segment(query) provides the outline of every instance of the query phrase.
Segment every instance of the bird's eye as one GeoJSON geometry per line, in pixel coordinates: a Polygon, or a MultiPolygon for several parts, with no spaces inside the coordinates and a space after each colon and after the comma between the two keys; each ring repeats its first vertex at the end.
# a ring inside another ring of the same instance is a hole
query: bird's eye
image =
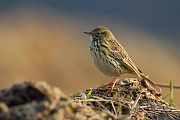
{"type": "Polygon", "coordinates": [[[100,35],[101,33],[102,32],[97,32],[97,35],[100,35]]]}

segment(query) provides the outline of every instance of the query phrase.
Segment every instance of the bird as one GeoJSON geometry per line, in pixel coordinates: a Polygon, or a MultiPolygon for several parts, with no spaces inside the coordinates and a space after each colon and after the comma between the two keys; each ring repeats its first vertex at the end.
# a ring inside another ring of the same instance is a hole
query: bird
{"type": "Polygon", "coordinates": [[[116,39],[113,34],[110,30],[103,26],[98,26],[98,27],[94,29],[90,32],[83,32],[86,34],[90,35],[90,45],[89,49],[92,60],[96,67],[105,75],[110,77],[114,77],[114,79],[109,83],[115,83],[119,76],[126,73],[135,75],[149,83],[154,89],[156,87],[155,83],[154,83],[146,76],[143,73],[134,63],[131,59],[128,54],[124,48],[116,39]]]}

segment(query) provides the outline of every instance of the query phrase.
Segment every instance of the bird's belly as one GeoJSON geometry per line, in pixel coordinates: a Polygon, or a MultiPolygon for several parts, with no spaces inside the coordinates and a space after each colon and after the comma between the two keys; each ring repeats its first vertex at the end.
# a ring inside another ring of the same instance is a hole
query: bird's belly
{"type": "Polygon", "coordinates": [[[103,54],[98,54],[94,52],[91,52],[91,57],[96,67],[104,74],[111,77],[115,77],[121,75],[122,73],[122,71],[118,68],[120,67],[118,62],[117,62],[111,58],[108,58],[108,56],[104,56],[103,54]]]}

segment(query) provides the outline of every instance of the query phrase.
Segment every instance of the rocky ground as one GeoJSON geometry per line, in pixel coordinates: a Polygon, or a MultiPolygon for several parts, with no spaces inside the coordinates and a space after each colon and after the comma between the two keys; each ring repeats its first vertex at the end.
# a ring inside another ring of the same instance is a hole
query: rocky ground
{"type": "Polygon", "coordinates": [[[127,79],[122,79],[113,84],[102,85],[97,88],[88,89],[79,93],[74,94],[66,96],[59,88],[49,86],[46,82],[42,81],[35,81],[27,80],[22,83],[16,84],[8,88],[0,90],[0,119],[7,120],[106,120],[115,119],[119,120],[130,119],[151,119],[156,120],[167,119],[180,119],[180,110],[177,110],[175,107],[169,106],[169,104],[163,100],[161,93],[157,91],[160,88],[155,89],[148,85],[145,81],[132,78],[125,78],[127,79]]]}

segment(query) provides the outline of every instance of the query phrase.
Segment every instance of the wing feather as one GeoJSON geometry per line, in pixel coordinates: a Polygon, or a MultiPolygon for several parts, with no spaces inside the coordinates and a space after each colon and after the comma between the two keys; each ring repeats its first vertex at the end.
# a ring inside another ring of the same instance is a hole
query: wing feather
{"type": "Polygon", "coordinates": [[[125,68],[128,70],[126,71],[130,71],[130,73],[138,75],[139,77],[147,80],[149,84],[150,83],[153,87],[156,87],[156,85],[143,74],[141,70],[137,67],[136,66],[131,59],[125,50],[119,43],[115,41],[108,42],[112,45],[109,46],[115,46],[117,47],[112,48],[110,54],[111,58],[112,57],[118,62],[125,68]]]}

